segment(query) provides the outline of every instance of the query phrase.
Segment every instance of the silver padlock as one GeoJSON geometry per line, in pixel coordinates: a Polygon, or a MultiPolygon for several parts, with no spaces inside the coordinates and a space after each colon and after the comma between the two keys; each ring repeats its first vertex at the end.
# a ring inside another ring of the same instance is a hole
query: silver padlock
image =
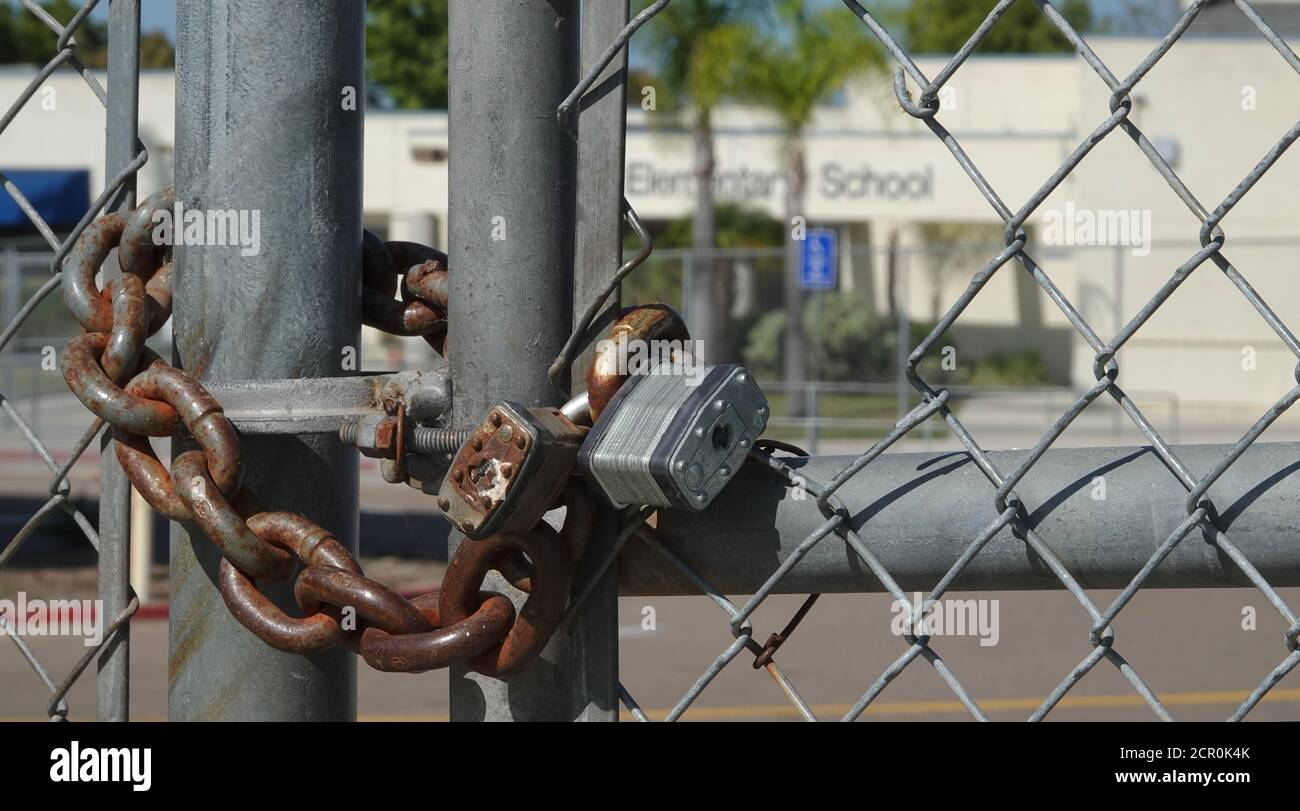
{"type": "Polygon", "coordinates": [[[732,477],[766,427],[770,411],[766,399],[746,367],[732,364],[696,367],[690,374],[652,371],[627,378],[601,413],[578,453],[578,469],[614,506],[643,505],[701,510],[708,505],[732,477]]]}

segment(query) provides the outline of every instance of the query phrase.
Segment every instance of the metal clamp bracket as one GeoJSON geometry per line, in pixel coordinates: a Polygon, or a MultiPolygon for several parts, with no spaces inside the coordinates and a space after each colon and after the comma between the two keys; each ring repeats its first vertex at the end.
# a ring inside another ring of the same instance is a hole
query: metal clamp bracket
{"type": "Polygon", "coordinates": [[[343,424],[367,417],[394,413],[399,405],[404,405],[407,418],[422,423],[431,423],[443,415],[450,406],[450,383],[445,366],[428,370],[365,374],[345,377],[230,381],[204,381],[205,386],[223,405],[225,414],[241,432],[252,434],[295,434],[338,433],[343,424]]]}

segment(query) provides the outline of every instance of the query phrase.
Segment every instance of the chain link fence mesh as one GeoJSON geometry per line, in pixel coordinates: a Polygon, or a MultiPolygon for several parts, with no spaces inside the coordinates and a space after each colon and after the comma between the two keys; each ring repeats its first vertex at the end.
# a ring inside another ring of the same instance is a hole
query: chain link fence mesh
{"type": "MultiPolygon", "coordinates": [[[[904,371],[922,400],[891,431],[827,483],[809,480],[776,453],[803,454],[796,447],[773,441],[751,455],[792,488],[803,490],[825,519],[772,573],[760,589],[739,607],[691,569],[643,523],[649,511],[625,513],[617,550],[634,536],[668,560],[724,611],[734,641],[710,664],[665,717],[678,720],[725,667],[746,650],[768,672],[804,719],[818,720],[773,657],[820,596],[810,594],[786,626],[760,645],[749,619],[811,548],[833,537],[844,543],[899,605],[912,606],[906,594],[849,523],[853,512],[835,494],[899,440],[934,417],[943,421],[993,487],[989,526],[968,544],[919,609],[909,609],[903,653],[876,678],[842,718],[855,721],[904,670],[921,659],[929,664],[974,719],[987,720],[986,713],[917,625],[930,604],[941,599],[985,545],[1007,528],[1037,555],[1087,615],[1090,651],[1028,717],[1042,721],[1087,674],[1104,660],[1117,669],[1160,720],[1174,720],[1171,712],[1116,647],[1112,622],[1175,547],[1196,530],[1248,578],[1287,622],[1286,655],[1229,717],[1234,721],[1243,719],[1300,661],[1300,622],[1293,610],[1232,541],[1207,494],[1214,483],[1300,395],[1300,385],[1283,394],[1212,469],[1199,476],[1190,469],[1120,385],[1116,354],[1194,271],[1209,262],[1218,267],[1299,361],[1300,347],[1292,333],[1227,257],[1221,222],[1300,135],[1300,121],[1285,133],[1230,194],[1211,210],[1204,206],[1130,117],[1134,88],[1178,42],[1210,0],[1191,2],[1174,27],[1125,79],[1118,78],[1058,10],[1048,0],[1031,0],[1111,91],[1108,114],[1024,204],[1014,210],[1005,203],[956,138],[940,121],[939,93],[1016,0],[1000,0],[938,75],[930,80],[874,13],[854,0],[842,0],[897,62],[893,89],[902,111],[926,124],[1005,224],[1005,247],[974,274],[966,288],[930,332],[909,354],[904,371]],[[1118,130],[1130,138],[1200,223],[1199,247],[1109,342],[1100,336],[1027,249],[1026,222],[1098,143],[1118,130]],[[1109,396],[1130,418],[1173,477],[1187,490],[1186,517],[1108,606],[1096,604],[1028,519],[1036,506],[1022,502],[1015,488],[1076,418],[1102,396],[1109,396]],[[949,405],[952,390],[926,382],[916,369],[995,274],[1014,261],[1020,264],[1094,352],[1094,383],[1057,418],[1015,470],[1000,471],[949,405]],[[920,90],[915,100],[908,88],[908,77],[920,90]]],[[[1296,73],[1300,73],[1300,58],[1246,0],[1235,0],[1237,7],[1296,73]]],[[[637,720],[649,720],[626,687],[619,685],[623,704],[637,720]]],[[[614,566],[616,551],[605,562],[614,566]]]]}
{"type": "MultiPolygon", "coordinates": [[[[0,392],[0,406],[51,473],[46,500],[0,551],[0,568],[7,564],[43,522],[58,510],[70,515],[87,542],[98,552],[101,538],[90,520],[70,497],[69,472],[100,434],[104,423],[96,418],[66,455],[53,448],[34,431],[29,421],[4,392],[0,392]]],[[[34,206],[12,180],[0,172],[0,182],[54,253],[48,279],[30,296],[0,334],[0,352],[10,345],[42,301],[61,287],[63,261],[83,231],[107,205],[119,195],[148,159],[148,152],[139,144],[137,156],[114,176],[107,176],[105,186],[77,225],[62,238],[46,223],[34,206]]],[[[101,0],[89,0],[64,24],[32,0],[19,0],[24,10],[39,19],[57,38],[54,53],[0,119],[0,138],[55,71],[65,66],[77,72],[107,111],[109,107],[109,93],[92,72],[77,56],[76,32],[101,0]]],[[[119,643],[119,633],[138,607],[138,600],[133,598],[123,611],[112,617],[98,618],[104,625],[100,643],[88,647],[72,668],[57,680],[21,635],[14,633],[7,620],[0,620],[9,638],[52,694],[45,709],[51,720],[66,720],[70,710],[65,696],[101,651],[119,643]]],[[[136,46],[135,41],[125,42],[111,33],[108,44],[110,56],[136,46]]],[[[116,678],[126,679],[125,671],[118,671],[116,678]]]]}
{"type": "MultiPolygon", "coordinates": [[[[668,721],[680,718],[726,666],[747,650],[804,719],[818,719],[777,663],[774,655],[818,601],[810,594],[784,628],[761,641],[749,618],[814,546],[833,538],[844,543],[895,600],[910,606],[910,600],[849,523],[850,509],[836,496],[840,488],[906,435],[931,419],[943,422],[993,486],[988,528],[970,540],[947,574],[929,592],[926,603],[939,600],[990,540],[1007,528],[1033,551],[1078,603],[1088,621],[1091,650],[1029,717],[1041,721],[1081,679],[1104,660],[1117,669],[1159,718],[1173,720],[1169,710],[1117,649],[1111,623],[1173,549],[1196,530],[1239,568],[1287,622],[1284,658],[1234,711],[1230,720],[1242,720],[1300,661],[1300,619],[1232,541],[1207,494],[1214,483],[1300,395],[1300,384],[1281,396],[1213,468],[1201,475],[1193,473],[1120,385],[1116,354],[1193,272],[1208,262],[1217,267],[1300,361],[1300,343],[1228,258],[1221,222],[1300,135],[1300,121],[1282,136],[1238,186],[1213,209],[1206,209],[1130,117],[1133,90],[1180,38],[1211,0],[1192,2],[1174,27],[1126,78],[1118,78],[1048,0],[1032,0],[1110,90],[1110,108],[1102,121],[1023,205],[1013,210],[1001,198],[939,117],[938,94],[1016,0],[1001,0],[936,78],[930,79],[872,12],[853,0],[843,1],[898,62],[893,85],[900,108],[929,127],[1005,223],[1005,247],[972,276],[969,284],[928,335],[909,354],[905,373],[922,400],[884,436],[827,483],[809,480],[784,460],[799,448],[769,440],[752,457],[791,487],[803,490],[825,520],[772,573],[760,589],[739,606],[698,575],[645,524],[650,509],[626,511],[616,541],[601,569],[614,565],[619,551],[634,536],[677,568],[724,612],[733,641],[712,661],[667,715],[668,721]],[[1109,342],[1099,335],[1029,253],[1023,225],[1097,144],[1118,130],[1131,139],[1200,223],[1198,248],[1109,342]],[[1108,606],[1096,605],[1029,521],[1031,506],[1022,502],[1014,489],[1072,422],[1104,394],[1126,413],[1179,484],[1187,490],[1186,517],[1108,606]],[[992,277],[1013,261],[1021,265],[1093,350],[1095,383],[1059,416],[1016,469],[1000,471],[949,406],[950,389],[930,385],[916,369],[992,277]],[[908,89],[908,77],[920,90],[915,100],[908,89]]],[[[57,510],[69,514],[92,547],[100,548],[96,528],[70,498],[69,472],[103,428],[95,420],[61,461],[10,400],[0,393],[0,405],[51,473],[47,499],[0,552],[0,567],[7,563],[41,523],[57,510]]],[[[55,254],[47,280],[27,301],[0,335],[0,352],[11,343],[35,308],[61,285],[63,260],[81,233],[149,158],[142,147],[136,159],[111,178],[78,225],[61,240],[9,177],[0,180],[55,254]]],[[[973,717],[985,721],[985,712],[916,624],[924,618],[915,612],[909,619],[902,654],[871,683],[843,719],[856,720],[898,675],[920,659],[929,664],[973,717]]],[[[90,0],[64,25],[30,0],[20,2],[57,36],[56,52],[0,119],[0,136],[56,69],[66,65],[82,76],[88,88],[107,107],[109,94],[76,55],[75,32],[100,0],[90,0]]],[[[102,643],[89,649],[60,681],[55,678],[18,634],[6,633],[51,693],[47,710],[52,720],[68,717],[67,692],[135,611],[134,599],[123,612],[107,621],[102,643]]],[[[577,100],[634,32],[668,4],[661,0],[638,16],[559,111],[561,121],[572,123],[577,100]]],[[[1295,72],[1300,73],[1300,58],[1245,0],[1234,0],[1237,7],[1295,72]]],[[[610,279],[610,291],[650,254],[649,238],[627,201],[624,217],[643,241],[643,249],[610,279]]],[[[559,371],[601,303],[595,302],[553,370],[559,371]]],[[[628,689],[620,684],[622,703],[637,720],[649,720],[628,689]]]]}

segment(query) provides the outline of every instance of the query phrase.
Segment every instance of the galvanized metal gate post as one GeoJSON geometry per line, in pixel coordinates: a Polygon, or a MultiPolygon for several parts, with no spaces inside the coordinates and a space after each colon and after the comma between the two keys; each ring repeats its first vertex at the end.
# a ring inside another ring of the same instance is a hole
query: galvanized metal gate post
{"type": "MultiPolygon", "coordinates": [[[[575,313],[582,313],[607,285],[610,273],[622,263],[623,194],[625,150],[627,55],[626,49],[600,73],[587,97],[579,102],[577,163],[573,305],[575,313]]],[[[618,717],[618,585],[615,571],[607,571],[578,611],[571,640],[572,668],[583,675],[582,694],[574,694],[577,721],[616,721],[618,717]]],[[[586,77],[610,43],[621,33],[629,19],[629,2],[610,0],[584,4],[580,36],[581,74],[586,77]]],[[[586,335],[588,350],[578,355],[571,370],[572,389],[575,393],[586,389],[585,375],[594,353],[594,339],[607,333],[620,312],[621,297],[616,289],[586,335]]],[[[587,560],[603,560],[615,541],[618,528],[616,511],[604,508],[597,513],[597,524],[588,545],[587,560]]],[[[586,579],[595,573],[577,570],[578,589],[585,588],[586,579]]]]}
{"type": "MultiPolygon", "coordinates": [[[[522,0],[488,3],[453,0],[450,7],[450,93],[449,260],[451,269],[450,346],[455,418],[459,428],[474,425],[490,405],[505,398],[528,404],[558,404],[560,398],[548,381],[547,368],[565,343],[571,324],[575,175],[575,146],[556,120],[556,109],[578,80],[578,0],[522,0]]],[[[611,626],[598,630],[579,623],[573,632],[555,637],[530,671],[505,682],[455,668],[450,682],[452,720],[571,720],[583,716],[593,704],[607,715],[615,705],[611,626]]],[[[503,583],[493,581],[489,587],[507,592],[503,583]]]]}
{"type": "MultiPolygon", "coordinates": [[[[177,364],[204,381],[338,376],[345,373],[344,360],[360,348],[361,145],[364,109],[364,3],[360,0],[242,3],[235,0],[191,0],[178,6],[176,188],[178,204],[193,210],[234,210],[260,223],[260,251],[249,256],[238,246],[188,245],[175,248],[175,327],[177,364]]],[[[215,585],[220,553],[194,529],[177,525],[172,535],[169,717],[173,719],[346,720],[355,718],[355,658],[343,648],[307,657],[274,651],[247,631],[226,611],[215,585]]],[[[327,434],[303,436],[243,436],[245,485],[266,508],[297,511],[317,522],[355,552],[358,520],[357,454],[327,434]]],[[[266,594],[287,610],[293,604],[289,583],[261,584],[266,594]]]]}
{"type": "MultiPolygon", "coordinates": [[[[108,115],[105,173],[109,178],[126,169],[137,157],[138,131],[140,0],[112,0],[109,6],[108,115]]],[[[105,427],[100,445],[100,461],[98,595],[106,618],[116,617],[130,603],[130,484],[112,449],[111,429],[105,427]]],[[[129,645],[130,625],[128,621],[105,646],[98,659],[97,714],[100,721],[127,721],[129,717],[129,645]]],[[[137,181],[133,175],[126,180],[106,207],[107,211],[128,211],[135,206],[137,181]]]]}

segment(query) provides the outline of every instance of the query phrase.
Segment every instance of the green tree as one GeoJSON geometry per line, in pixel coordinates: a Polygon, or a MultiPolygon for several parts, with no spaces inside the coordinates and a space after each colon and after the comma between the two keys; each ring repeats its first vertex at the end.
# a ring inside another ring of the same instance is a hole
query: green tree
{"type": "MultiPolygon", "coordinates": [[[[712,114],[719,103],[737,91],[735,66],[750,38],[748,21],[752,3],[739,0],[674,0],[642,30],[651,56],[656,60],[654,121],[685,125],[691,133],[696,202],[692,226],[692,247],[705,252],[715,247],[717,230],[713,181],[716,168],[712,114]]],[[[702,342],[703,352],[709,360],[721,360],[729,355],[726,328],[731,282],[730,269],[715,261],[698,263],[691,274],[692,290],[687,291],[693,338],[702,342]]],[[[651,0],[638,0],[638,10],[650,5],[651,0]]],[[[639,87],[636,92],[632,97],[640,100],[639,87]]]]}
{"type": "MultiPolygon", "coordinates": [[[[175,63],[174,47],[164,32],[160,31],[141,33],[139,44],[139,53],[140,67],[148,69],[171,68],[175,63]]],[[[107,67],[108,48],[106,43],[88,50],[78,45],[78,51],[81,58],[89,67],[101,69],[107,67]]]]}
{"type": "MultiPolygon", "coordinates": [[[[10,64],[45,64],[55,55],[58,35],[31,11],[5,3],[0,6],[0,62],[10,64]]],[[[86,18],[74,33],[79,58],[89,66],[94,67],[92,56],[107,43],[106,25],[86,18]]],[[[55,19],[62,23],[68,22],[80,8],[81,4],[66,0],[45,0],[39,4],[55,19]]]]}
{"type": "MultiPolygon", "coordinates": [[[[28,9],[0,2],[0,63],[44,65],[56,54],[57,34],[28,9]]],[[[77,45],[76,53],[79,60],[90,68],[103,69],[107,64],[107,27],[105,23],[88,18],[81,22],[74,34],[77,45]]],[[[174,66],[174,48],[166,35],[159,30],[141,34],[139,49],[141,68],[164,68],[174,66]]],[[[66,23],[79,11],[82,4],[67,0],[46,0],[40,4],[59,23],[66,23]]]]}
{"type": "MultiPolygon", "coordinates": [[[[991,2],[976,3],[969,0],[913,0],[900,12],[909,50],[919,53],[953,53],[961,48],[987,15],[992,6],[991,2]]],[[[1036,53],[1070,51],[1073,47],[1032,0],[1020,0],[1013,4],[981,42],[976,52],[1021,53],[1036,53]]],[[[1066,0],[1054,3],[1054,7],[1078,30],[1088,29],[1094,19],[1088,0],[1066,0]]]]}
{"type": "MultiPolygon", "coordinates": [[[[893,320],[875,315],[861,294],[826,291],[804,303],[804,317],[807,322],[817,318],[821,324],[816,340],[807,341],[804,347],[806,363],[816,368],[819,380],[837,382],[860,381],[887,381],[897,376],[898,328],[893,320]]],[[[783,337],[786,313],[782,311],[768,311],[758,318],[749,333],[743,356],[746,363],[760,378],[778,378],[784,367],[783,337]]],[[[943,369],[939,353],[933,353],[922,360],[919,366],[921,375],[927,379],[963,383],[965,377],[943,369]]],[[[912,322],[906,339],[909,350],[921,342],[933,329],[933,322],[912,322]]],[[[1008,368],[1008,375],[1018,372],[1017,361],[1005,361],[999,369],[1008,368]]],[[[955,346],[955,340],[949,334],[944,341],[945,346],[955,346]]]]}
{"type": "MultiPolygon", "coordinates": [[[[845,88],[847,82],[883,65],[882,55],[874,43],[839,7],[812,8],[801,0],[769,0],[767,21],[746,45],[743,61],[733,66],[743,84],[743,95],[775,112],[781,126],[787,170],[785,208],[786,244],[784,349],[782,353],[785,380],[796,383],[805,379],[804,320],[803,297],[798,278],[799,236],[793,225],[803,214],[807,179],[805,133],[819,107],[845,88]]],[[[790,416],[803,416],[803,399],[791,397],[786,405],[790,416]]]]}
{"type": "Polygon", "coordinates": [[[16,36],[14,18],[16,9],[4,4],[0,4],[0,62],[10,64],[23,61],[17,58],[21,47],[16,36]]]}
{"type": "MultiPolygon", "coordinates": [[[[656,253],[650,257],[648,266],[628,277],[621,287],[624,305],[661,302],[676,306],[682,304],[683,260],[663,255],[666,251],[691,248],[694,244],[694,216],[673,220],[652,231],[656,253]]],[[[717,248],[738,250],[764,248],[780,244],[784,230],[780,222],[763,212],[732,204],[720,204],[715,208],[716,242],[717,248]]],[[[746,336],[761,314],[754,312],[734,312],[735,297],[728,297],[722,312],[727,347],[733,348],[722,358],[729,361],[738,357],[746,336]]],[[[779,278],[734,257],[717,260],[717,267],[730,275],[745,272],[739,268],[749,266],[751,290],[750,300],[765,300],[779,296],[779,278]]],[[[626,233],[624,248],[629,255],[640,247],[635,234],[626,233]]]]}
{"type": "MultiPolygon", "coordinates": [[[[716,247],[723,249],[769,248],[780,243],[783,237],[784,229],[779,222],[761,211],[730,203],[716,205],[714,213],[716,247]]],[[[690,248],[694,242],[694,217],[671,220],[655,238],[655,247],[670,248],[690,248]]],[[[632,248],[637,247],[633,237],[632,248]]]]}
{"type": "Polygon", "coordinates": [[[448,0],[367,0],[367,42],[366,55],[369,80],[383,88],[400,109],[446,109],[448,100],[448,65],[449,61],[448,22],[448,0]]]}
{"type": "Polygon", "coordinates": [[[175,53],[173,45],[164,32],[159,31],[141,33],[139,48],[140,67],[150,69],[175,67],[175,53]]]}

